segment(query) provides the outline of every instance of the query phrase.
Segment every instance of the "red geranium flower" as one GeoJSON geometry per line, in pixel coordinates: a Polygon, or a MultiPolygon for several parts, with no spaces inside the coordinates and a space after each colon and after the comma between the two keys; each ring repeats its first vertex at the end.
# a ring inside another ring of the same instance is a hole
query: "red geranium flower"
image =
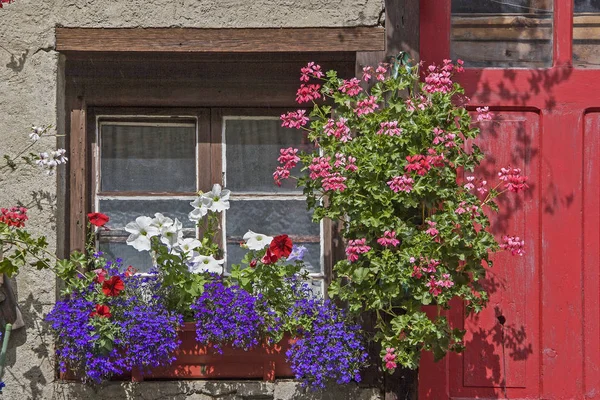
{"type": "Polygon", "coordinates": [[[93,213],[88,213],[88,219],[90,223],[98,227],[102,227],[109,221],[109,217],[106,215],[101,213],[95,212],[93,213]]]}
{"type": "Polygon", "coordinates": [[[103,281],[102,290],[105,295],[113,297],[118,296],[120,292],[124,289],[125,286],[123,280],[118,276],[114,276],[107,280],[103,281]]]}
{"type": "Polygon", "coordinates": [[[104,305],[97,305],[95,306],[96,310],[95,312],[90,313],[90,317],[99,316],[97,317],[106,318],[110,318],[111,316],[110,310],[108,306],[104,305]]]}
{"type": "Polygon", "coordinates": [[[286,234],[274,237],[270,244],[269,250],[275,255],[279,258],[284,257],[288,257],[291,253],[293,245],[291,239],[286,234]]]}
{"type": "Polygon", "coordinates": [[[262,263],[265,264],[269,264],[274,263],[280,258],[272,252],[270,248],[268,248],[265,254],[261,260],[262,263]]]}

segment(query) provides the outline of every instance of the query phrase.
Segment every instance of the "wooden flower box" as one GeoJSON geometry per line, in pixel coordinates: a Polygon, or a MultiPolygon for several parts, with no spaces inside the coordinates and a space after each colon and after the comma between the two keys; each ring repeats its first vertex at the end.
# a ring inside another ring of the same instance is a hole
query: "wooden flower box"
{"type": "MultiPolygon", "coordinates": [[[[285,353],[293,343],[293,339],[286,335],[280,343],[271,346],[263,345],[246,351],[228,346],[222,346],[223,353],[219,354],[210,346],[204,346],[196,343],[196,331],[194,323],[185,323],[179,333],[181,344],[176,354],[176,359],[171,365],[144,372],[137,369],[133,370],[130,375],[118,377],[114,380],[131,380],[137,382],[148,380],[214,379],[260,379],[271,381],[277,378],[288,378],[295,377],[287,361],[285,353]]],[[[61,379],[66,380],[78,379],[71,371],[61,374],[61,379]]]]}

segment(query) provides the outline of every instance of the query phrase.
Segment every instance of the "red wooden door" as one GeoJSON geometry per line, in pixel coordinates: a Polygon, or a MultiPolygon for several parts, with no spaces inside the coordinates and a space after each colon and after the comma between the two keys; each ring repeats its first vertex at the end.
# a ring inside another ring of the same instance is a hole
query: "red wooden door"
{"type": "MultiPolygon", "coordinates": [[[[509,164],[523,169],[530,178],[530,189],[526,193],[507,197],[493,226],[497,236],[507,233],[521,236],[525,240],[527,254],[521,258],[499,253],[489,275],[490,302],[487,309],[475,317],[466,317],[459,302],[447,314],[455,325],[466,329],[466,352],[452,355],[436,364],[430,354],[424,354],[419,373],[419,399],[600,399],[600,75],[600,70],[573,68],[573,0],[554,0],[551,22],[551,65],[545,68],[469,68],[457,78],[471,98],[470,107],[489,106],[495,113],[495,121],[480,124],[482,131],[480,144],[490,156],[478,172],[491,178],[500,168],[509,164]]],[[[450,57],[451,0],[421,0],[421,58],[426,64],[450,57]]]]}

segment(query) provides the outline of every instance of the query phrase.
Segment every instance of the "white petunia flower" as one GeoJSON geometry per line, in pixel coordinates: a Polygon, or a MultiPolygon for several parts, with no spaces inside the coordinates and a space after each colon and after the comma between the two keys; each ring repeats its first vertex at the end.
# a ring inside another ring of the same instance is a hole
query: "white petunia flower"
{"type": "Polygon", "coordinates": [[[221,212],[226,210],[230,208],[229,199],[230,194],[230,190],[224,189],[223,190],[219,184],[214,184],[212,190],[209,192],[205,193],[200,197],[207,198],[212,200],[212,204],[207,208],[211,211],[217,212],[221,212]]]}
{"type": "Polygon", "coordinates": [[[198,239],[192,238],[186,238],[178,241],[178,242],[175,246],[176,250],[182,253],[186,253],[189,259],[193,258],[193,254],[195,249],[202,247],[201,243],[198,239]]]}
{"type": "Polygon", "coordinates": [[[190,272],[195,273],[207,272],[221,274],[223,271],[223,266],[224,260],[217,260],[211,255],[207,256],[198,254],[192,259],[191,263],[190,272]]]}
{"type": "Polygon", "coordinates": [[[159,235],[160,233],[159,229],[152,225],[152,218],[145,216],[138,216],[136,220],[127,224],[124,230],[130,233],[130,235],[126,241],[127,244],[132,246],[139,251],[147,251],[151,250],[151,243],[150,238],[159,235]]]}
{"type": "Polygon", "coordinates": [[[174,222],[169,225],[164,225],[160,230],[161,237],[160,240],[161,242],[171,248],[174,246],[183,238],[182,223],[176,218],[174,222]]]}
{"type": "Polygon", "coordinates": [[[250,230],[242,237],[246,242],[247,248],[251,250],[260,250],[264,248],[270,244],[273,239],[273,237],[254,232],[250,230]]]}
{"type": "Polygon", "coordinates": [[[194,208],[194,210],[190,212],[188,216],[190,221],[197,222],[208,213],[209,209],[212,205],[212,199],[201,196],[190,203],[194,208]]]}
{"type": "Polygon", "coordinates": [[[155,218],[153,219],[152,226],[154,226],[161,230],[165,227],[169,227],[169,226],[173,225],[173,220],[170,218],[165,216],[161,213],[155,213],[155,218]]]}

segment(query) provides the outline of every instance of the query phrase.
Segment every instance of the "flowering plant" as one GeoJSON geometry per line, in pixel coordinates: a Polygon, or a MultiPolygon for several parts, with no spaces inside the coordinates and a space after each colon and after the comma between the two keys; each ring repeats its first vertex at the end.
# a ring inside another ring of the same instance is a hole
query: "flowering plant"
{"type": "MultiPolygon", "coordinates": [[[[39,269],[48,268],[57,260],[53,254],[47,251],[47,243],[45,237],[36,238],[25,229],[25,224],[28,219],[26,207],[14,206],[10,208],[0,208],[0,273],[5,273],[10,276],[16,273],[20,267],[32,263],[39,269]]],[[[3,154],[0,166],[0,183],[6,173],[13,172],[23,165],[38,166],[49,175],[53,174],[58,166],[67,163],[66,150],[60,148],[36,153],[31,151],[42,137],[55,137],[60,136],[52,132],[52,126],[32,126],[29,136],[32,142],[13,155],[3,154]]],[[[0,0],[0,9],[3,3],[10,3],[10,0],[0,0]]]]}
{"type": "MultiPolygon", "coordinates": [[[[453,64],[450,60],[427,68],[424,82],[419,83],[420,67],[407,65],[403,56],[394,63],[364,68],[362,78],[341,79],[334,70],[323,74],[320,66],[310,63],[300,71],[302,84],[297,94],[298,103],[313,103],[312,111],[300,110],[281,115],[282,126],[301,129],[318,148],[312,153],[303,153],[293,148],[282,149],[279,159],[281,166],[273,173],[275,184],[291,177],[291,172],[301,161],[307,173],[297,178],[314,212],[315,220],[328,218],[339,223],[346,243],[346,258],[335,265],[336,278],[328,291],[347,303],[353,312],[372,311],[377,317],[375,340],[381,344],[383,366],[391,371],[399,365],[417,368],[421,350],[431,350],[438,359],[449,350],[461,350],[463,332],[452,328],[443,316],[429,318],[420,306],[432,304],[447,308],[451,299],[457,297],[465,301],[469,311],[480,311],[489,297],[480,282],[486,275],[485,265],[491,266],[490,253],[505,248],[522,255],[524,242],[517,237],[505,236],[500,247],[490,232],[490,221],[484,211],[498,209],[495,198],[505,192],[520,192],[528,186],[519,168],[502,168],[496,185],[469,174],[463,180],[463,171],[473,171],[485,155],[471,142],[480,134],[466,109],[458,103],[463,99],[463,89],[453,81],[454,73],[462,71],[462,61],[453,64]],[[328,104],[318,104],[319,99],[329,99],[328,104]]],[[[488,108],[480,107],[476,121],[484,123],[492,118],[488,108]]]]}
{"type": "Polygon", "coordinates": [[[83,379],[98,383],[102,380],[131,371],[134,367],[143,370],[167,365],[174,360],[173,354],[179,344],[177,330],[182,322],[182,316],[167,309],[166,305],[161,295],[163,285],[160,278],[155,272],[144,276],[135,275],[135,271],[130,268],[123,272],[119,259],[114,264],[109,261],[102,267],[80,278],[86,282],[84,288],[72,290],[63,300],[58,301],[46,318],[58,339],[56,352],[59,362],[61,372],[65,372],[68,367],[73,371],[82,375],[83,379]]]}
{"type": "Polygon", "coordinates": [[[229,191],[216,184],[210,192],[201,194],[191,204],[193,209],[188,216],[203,232],[199,239],[184,237],[181,222],[157,213],[154,218],[141,216],[125,227],[130,234],[127,243],[140,251],[150,251],[155,265],[164,285],[163,292],[169,301],[169,306],[185,315],[186,319],[196,321],[196,341],[221,353],[225,345],[248,350],[261,344],[279,342],[286,333],[300,337],[287,354],[297,378],[305,384],[317,388],[332,380],[342,383],[360,379],[359,370],[364,365],[366,356],[357,327],[351,324],[344,314],[332,304],[316,298],[304,280],[308,277],[302,261],[307,248],[294,245],[288,235],[271,236],[250,231],[245,234],[242,245],[247,251],[240,265],[232,265],[230,275],[224,275],[222,252],[217,245],[216,234],[220,219],[218,213],[229,209],[229,191]],[[346,342],[334,344],[338,339],[346,342]]]}
{"type": "Polygon", "coordinates": [[[247,350],[258,345],[266,335],[265,331],[277,328],[269,325],[265,317],[272,313],[263,295],[254,296],[236,285],[226,286],[220,279],[206,284],[202,294],[191,307],[195,311],[196,323],[196,336],[199,343],[212,345],[218,352],[222,354],[222,344],[229,343],[235,347],[247,350]]]}
{"type": "Polygon", "coordinates": [[[172,219],[160,213],[156,213],[154,217],[140,216],[126,225],[125,229],[130,235],[125,242],[139,251],[146,251],[150,252],[153,262],[162,278],[166,289],[165,295],[169,309],[178,310],[188,320],[193,319],[193,312],[190,307],[198,296],[202,294],[205,284],[214,279],[213,273],[218,275],[223,272],[223,264],[222,253],[217,244],[217,231],[219,227],[220,218],[219,214],[229,208],[229,190],[223,189],[219,184],[215,184],[211,191],[201,194],[190,204],[193,208],[188,217],[203,233],[200,239],[193,237],[184,237],[183,223],[176,218],[172,219]]]}
{"type": "Polygon", "coordinates": [[[301,379],[304,385],[309,385],[313,388],[324,388],[327,382],[333,381],[339,384],[346,384],[353,380],[361,382],[360,370],[366,365],[367,355],[364,345],[364,338],[359,326],[351,323],[344,311],[337,307],[330,301],[316,296],[306,284],[296,279],[289,279],[294,295],[294,302],[287,312],[284,319],[296,325],[299,338],[293,344],[286,354],[297,379],[301,379]]]}

